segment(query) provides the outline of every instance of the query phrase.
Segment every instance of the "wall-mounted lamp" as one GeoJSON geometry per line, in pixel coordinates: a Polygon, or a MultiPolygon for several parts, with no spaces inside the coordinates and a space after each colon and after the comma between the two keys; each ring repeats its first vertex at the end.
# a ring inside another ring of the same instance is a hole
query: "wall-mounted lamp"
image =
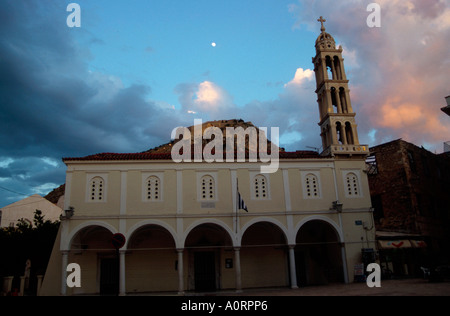
{"type": "Polygon", "coordinates": [[[74,214],[74,207],[70,206],[69,209],[70,210],[65,210],[66,216],[67,218],[71,218],[74,214]]]}
{"type": "Polygon", "coordinates": [[[339,213],[341,213],[343,208],[343,203],[341,203],[337,200],[338,201],[333,201],[332,204],[333,204],[332,209],[338,212],[339,213]]]}
{"type": "Polygon", "coordinates": [[[64,215],[61,214],[60,216],[60,220],[70,219],[74,214],[74,207],[70,206],[68,210],[64,210],[64,215]]]}

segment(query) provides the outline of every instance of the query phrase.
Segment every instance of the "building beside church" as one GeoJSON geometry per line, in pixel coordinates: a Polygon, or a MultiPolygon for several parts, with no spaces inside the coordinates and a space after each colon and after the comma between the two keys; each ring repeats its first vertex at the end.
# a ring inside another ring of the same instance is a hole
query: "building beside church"
{"type": "Polygon", "coordinates": [[[43,197],[37,194],[35,194],[28,197],[3,207],[0,210],[0,228],[10,227],[14,227],[18,224],[20,220],[24,220],[27,224],[34,225],[33,221],[35,214],[35,210],[41,210],[45,220],[58,221],[62,212],[62,208],[57,205],[52,203],[43,197]]]}
{"type": "Polygon", "coordinates": [[[450,184],[450,157],[447,153],[435,154],[423,148],[400,139],[369,148],[371,153],[367,160],[369,165],[368,172],[369,185],[374,209],[374,218],[381,265],[395,276],[422,276],[421,266],[428,267],[448,262],[450,250],[450,198],[448,191],[450,184]]]}
{"type": "Polygon", "coordinates": [[[449,116],[450,116],[450,95],[445,98],[446,100],[447,105],[446,106],[441,108],[441,110],[449,116]]]}
{"type": "MultiPolygon", "coordinates": [[[[442,111],[449,116],[450,116],[450,95],[445,98],[446,100],[447,105],[446,106],[441,108],[442,111]]],[[[450,141],[446,141],[445,143],[444,141],[444,152],[446,153],[450,153],[450,141]]]]}
{"type": "Polygon", "coordinates": [[[322,29],[316,43],[316,55],[313,60],[317,83],[320,133],[324,151],[320,154],[313,151],[279,152],[279,169],[273,173],[261,173],[261,162],[173,162],[170,152],[149,152],[124,154],[104,153],[83,157],[62,159],[67,166],[65,197],[65,210],[73,209],[62,220],[60,230],[41,290],[41,295],[116,294],[122,295],[146,292],[173,292],[231,290],[241,291],[250,288],[275,287],[291,287],[338,282],[354,282],[354,266],[362,262],[362,249],[375,249],[375,234],[365,160],[369,151],[368,146],[359,144],[355,115],[350,100],[348,82],[345,73],[341,47],[337,48],[333,37],[326,32],[321,17],[322,29]],[[69,273],[66,268],[69,263],[77,263],[81,268],[81,287],[67,288],[66,279],[69,273]],[[124,246],[116,251],[111,242],[113,234],[122,234],[125,238],[124,246]],[[238,207],[239,196],[245,201],[248,212],[238,207]]]}

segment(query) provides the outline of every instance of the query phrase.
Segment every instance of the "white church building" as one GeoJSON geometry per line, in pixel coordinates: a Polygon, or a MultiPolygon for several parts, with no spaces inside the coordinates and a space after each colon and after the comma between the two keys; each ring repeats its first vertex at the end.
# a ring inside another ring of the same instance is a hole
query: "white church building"
{"type": "Polygon", "coordinates": [[[67,166],[65,200],[65,210],[70,210],[63,219],[41,290],[41,295],[121,294],[167,292],[183,294],[189,292],[232,290],[243,291],[250,288],[281,287],[295,288],[307,285],[354,281],[355,265],[362,262],[362,248],[375,248],[375,234],[365,160],[369,150],[368,146],[359,144],[355,114],[350,101],[348,81],[345,73],[341,47],[337,48],[333,37],[326,32],[322,22],[322,31],[316,42],[316,55],[313,59],[316,78],[319,114],[318,140],[320,135],[323,147],[322,154],[312,151],[280,152],[278,170],[272,173],[261,173],[262,162],[174,162],[170,153],[136,153],[122,154],[108,153],[62,159],[67,166]],[[67,267],[72,262],[81,267],[81,287],[67,287],[67,267]],[[124,243],[117,251],[112,244],[112,236],[124,236],[124,243]],[[239,195],[246,204],[247,212],[238,206],[239,195]]]}

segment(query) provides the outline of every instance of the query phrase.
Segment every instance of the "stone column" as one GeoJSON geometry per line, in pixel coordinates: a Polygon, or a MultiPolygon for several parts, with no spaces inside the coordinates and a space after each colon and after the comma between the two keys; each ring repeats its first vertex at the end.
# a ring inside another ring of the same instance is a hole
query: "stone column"
{"type": "Polygon", "coordinates": [[[20,276],[20,287],[19,296],[24,296],[25,285],[25,281],[26,277],[24,276],[20,276]]]}
{"type": "Polygon", "coordinates": [[[35,295],[40,296],[40,292],[43,280],[43,277],[45,276],[41,275],[37,275],[37,294],[35,295]]]}
{"type": "Polygon", "coordinates": [[[125,272],[126,274],[125,264],[125,260],[126,250],[121,250],[119,253],[119,296],[125,296],[126,294],[126,279],[125,272]]]}
{"type": "Polygon", "coordinates": [[[290,270],[291,288],[294,289],[298,288],[297,282],[296,269],[295,254],[295,250],[294,252],[295,245],[289,245],[289,252],[290,270]]]}
{"type": "Polygon", "coordinates": [[[343,145],[347,145],[348,144],[347,141],[346,133],[345,128],[345,123],[340,125],[340,134],[343,145]]]}
{"type": "Polygon", "coordinates": [[[179,280],[178,293],[180,295],[184,295],[184,273],[183,269],[184,265],[183,256],[184,249],[177,249],[178,257],[178,282],[179,280]]]}
{"type": "Polygon", "coordinates": [[[7,292],[11,293],[12,289],[12,285],[14,277],[15,276],[8,276],[4,277],[4,282],[6,285],[6,292],[9,293],[7,292]]]}
{"type": "Polygon", "coordinates": [[[334,111],[332,103],[331,93],[331,89],[327,88],[325,90],[326,101],[327,105],[327,109],[328,113],[334,113],[334,111]]]}
{"type": "Polygon", "coordinates": [[[350,96],[349,92],[351,92],[347,89],[345,89],[345,96],[347,109],[347,113],[353,113],[353,109],[352,108],[350,96]]]}
{"type": "Polygon", "coordinates": [[[322,72],[321,78],[323,81],[327,79],[331,79],[332,78],[328,78],[327,68],[326,63],[326,58],[322,57],[321,59],[320,57],[320,60],[322,72]]]}
{"type": "Polygon", "coordinates": [[[62,251],[62,261],[61,280],[61,295],[64,296],[67,294],[67,283],[66,285],[67,279],[67,274],[68,256],[68,251],[62,251]]]}
{"type": "Polygon", "coordinates": [[[337,78],[337,75],[334,63],[334,58],[332,58],[331,61],[331,66],[332,76],[332,80],[337,80],[338,76],[337,78]]]}
{"type": "Polygon", "coordinates": [[[240,254],[240,248],[236,247],[235,249],[234,247],[235,257],[235,274],[236,292],[238,293],[242,292],[241,273],[240,254]]]}
{"type": "Polygon", "coordinates": [[[339,143],[338,137],[338,133],[340,133],[340,124],[339,126],[337,122],[332,122],[330,119],[330,124],[334,124],[331,126],[332,132],[332,144],[334,145],[338,145],[339,143]]]}
{"type": "Polygon", "coordinates": [[[339,91],[340,90],[336,89],[334,90],[335,100],[336,98],[337,113],[343,113],[343,111],[340,98],[339,91]]]}
{"type": "Polygon", "coordinates": [[[341,78],[342,76],[341,80],[347,80],[346,74],[344,66],[344,60],[340,55],[339,58],[339,63],[340,67],[339,65],[341,72],[341,78]]]}

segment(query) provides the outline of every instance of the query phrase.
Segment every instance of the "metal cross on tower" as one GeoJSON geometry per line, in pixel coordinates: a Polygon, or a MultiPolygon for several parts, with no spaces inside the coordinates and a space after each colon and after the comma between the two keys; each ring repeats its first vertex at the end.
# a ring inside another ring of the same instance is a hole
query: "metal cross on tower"
{"type": "Polygon", "coordinates": [[[324,32],[325,32],[324,22],[326,22],[326,18],[325,20],[321,15],[320,17],[317,21],[321,23],[321,31],[324,32]]]}

